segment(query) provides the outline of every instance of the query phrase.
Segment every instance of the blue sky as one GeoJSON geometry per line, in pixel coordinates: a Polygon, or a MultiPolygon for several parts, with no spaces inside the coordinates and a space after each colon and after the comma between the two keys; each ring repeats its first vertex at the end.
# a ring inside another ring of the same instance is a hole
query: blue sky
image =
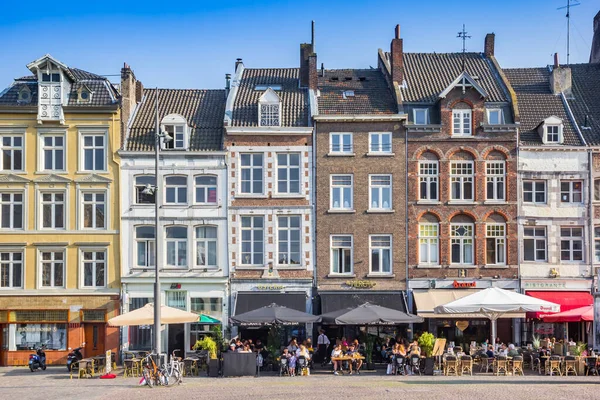
{"type": "MultiPolygon", "coordinates": [[[[366,68],[376,65],[378,47],[388,50],[395,24],[400,24],[406,52],[451,52],[461,50],[461,41],[455,37],[464,22],[471,38],[467,43],[468,51],[482,51],[485,33],[496,32],[496,55],[503,67],[541,66],[551,63],[553,52],[560,52],[562,61],[566,61],[566,13],[555,9],[566,4],[566,0],[440,1],[376,1],[331,0],[279,1],[270,0],[240,1],[136,1],[103,2],[63,0],[59,2],[4,0],[0,6],[0,36],[1,40],[0,87],[8,87],[13,78],[28,74],[26,64],[48,52],[68,65],[104,75],[118,75],[123,62],[129,63],[146,87],[195,88],[220,88],[224,86],[224,73],[232,72],[235,59],[241,57],[247,67],[286,67],[298,65],[299,43],[310,41],[310,20],[316,20],[316,47],[319,65],[323,62],[326,68],[366,68]]],[[[588,62],[592,38],[592,21],[600,6],[598,0],[581,0],[581,5],[572,8],[571,39],[571,62],[588,62]]]]}

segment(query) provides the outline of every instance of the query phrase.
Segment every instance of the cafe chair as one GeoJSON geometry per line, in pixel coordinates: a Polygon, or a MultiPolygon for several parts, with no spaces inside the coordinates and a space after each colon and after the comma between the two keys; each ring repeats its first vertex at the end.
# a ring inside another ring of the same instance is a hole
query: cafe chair
{"type": "Polygon", "coordinates": [[[496,366],[495,371],[497,376],[501,374],[506,375],[507,375],[508,371],[508,361],[507,357],[503,356],[498,356],[496,360],[496,366]]]}
{"type": "Polygon", "coordinates": [[[467,355],[462,355],[460,361],[460,374],[469,373],[467,374],[473,375],[473,360],[471,356],[467,355]]]}
{"type": "Polygon", "coordinates": [[[413,374],[419,373],[417,374],[420,375],[421,375],[420,366],[420,357],[417,355],[412,355],[410,358],[410,366],[413,374]]]}
{"type": "Polygon", "coordinates": [[[524,374],[523,370],[524,366],[524,358],[521,356],[514,356],[512,362],[512,372],[513,376],[519,375],[523,376],[524,374]]]}
{"type": "Polygon", "coordinates": [[[597,358],[595,357],[586,357],[586,376],[590,375],[598,375],[598,372],[596,366],[597,358]]]}
{"type": "Polygon", "coordinates": [[[303,356],[299,356],[297,360],[297,368],[300,372],[300,375],[305,376],[309,375],[308,360],[303,356]]]}
{"type": "Polygon", "coordinates": [[[405,357],[398,355],[395,359],[395,374],[398,375],[398,374],[405,375],[406,373],[405,368],[405,364],[406,360],[405,357]]]}
{"type": "Polygon", "coordinates": [[[565,366],[564,368],[565,376],[569,376],[569,373],[573,373],[576,377],[577,375],[577,358],[574,356],[567,356],[566,355],[564,364],[565,366]]]}
{"type": "Polygon", "coordinates": [[[549,372],[551,377],[555,373],[556,373],[560,376],[562,376],[561,365],[561,361],[559,356],[551,356],[548,362],[549,362],[549,372]]]}
{"type": "Polygon", "coordinates": [[[283,357],[280,358],[279,367],[279,376],[287,375],[290,376],[289,365],[289,361],[287,358],[283,357]]]}
{"type": "Polygon", "coordinates": [[[123,362],[124,368],[124,372],[123,376],[126,377],[135,377],[139,376],[138,366],[139,364],[133,359],[125,359],[123,362]]]}
{"type": "Polygon", "coordinates": [[[447,376],[454,375],[458,375],[458,361],[456,357],[451,355],[450,355],[446,357],[445,364],[445,375],[447,376]]]}

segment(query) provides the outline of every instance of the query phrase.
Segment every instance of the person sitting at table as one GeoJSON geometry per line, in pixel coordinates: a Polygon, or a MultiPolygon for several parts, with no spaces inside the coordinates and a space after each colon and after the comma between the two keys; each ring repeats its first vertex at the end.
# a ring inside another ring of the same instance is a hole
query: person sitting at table
{"type": "Polygon", "coordinates": [[[349,367],[350,373],[351,375],[353,370],[359,375],[360,375],[360,368],[362,367],[363,361],[360,357],[361,357],[357,347],[356,347],[353,342],[349,347],[347,354],[348,355],[352,357],[352,359],[349,363],[349,367]]]}
{"type": "Polygon", "coordinates": [[[488,357],[488,358],[492,359],[495,358],[494,347],[494,346],[490,344],[487,349],[486,354],[488,357]]]}
{"type": "Polygon", "coordinates": [[[235,343],[231,343],[229,348],[228,352],[236,352],[236,347],[235,343]]]}
{"type": "Polygon", "coordinates": [[[510,343],[508,347],[508,351],[507,355],[510,357],[520,356],[514,344],[510,343]]]}
{"type": "Polygon", "coordinates": [[[508,350],[505,344],[502,344],[498,352],[500,356],[506,357],[508,354],[508,350]]]}
{"type": "MultiPolygon", "coordinates": [[[[311,357],[307,347],[303,344],[302,343],[296,353],[296,357],[298,358],[302,357],[306,360],[307,366],[308,366],[311,357]]],[[[308,370],[308,375],[310,375],[310,373],[308,370]]]]}
{"type": "Polygon", "coordinates": [[[292,338],[292,339],[287,347],[290,353],[294,353],[295,354],[299,347],[298,346],[296,338],[292,338]]]}
{"type": "Polygon", "coordinates": [[[416,339],[415,338],[411,344],[410,343],[409,350],[409,356],[416,355],[420,356],[421,352],[421,350],[416,339]]]}
{"type": "Polygon", "coordinates": [[[333,363],[334,373],[334,375],[339,375],[338,373],[338,369],[340,369],[341,371],[342,361],[334,360],[336,358],[342,357],[343,354],[341,349],[341,345],[336,344],[331,354],[331,358],[333,363]]]}
{"type": "Polygon", "coordinates": [[[341,348],[343,352],[346,352],[348,349],[348,343],[346,339],[346,337],[342,337],[341,340],[341,348]]]}
{"type": "Polygon", "coordinates": [[[539,354],[540,357],[545,357],[550,355],[550,353],[549,349],[545,346],[544,346],[540,349],[539,354]]]}

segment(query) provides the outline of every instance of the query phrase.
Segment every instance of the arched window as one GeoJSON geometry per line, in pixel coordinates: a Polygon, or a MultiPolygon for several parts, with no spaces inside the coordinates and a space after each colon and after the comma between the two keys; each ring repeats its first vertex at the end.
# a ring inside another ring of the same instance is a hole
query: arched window
{"type": "Polygon", "coordinates": [[[474,249],[475,245],[474,240],[474,221],[468,215],[458,215],[451,219],[450,229],[451,249],[451,264],[466,265],[474,265],[474,249]]]}
{"type": "Polygon", "coordinates": [[[468,104],[463,102],[459,102],[453,107],[452,112],[452,136],[472,136],[472,111],[468,104]]]}
{"type": "Polygon", "coordinates": [[[486,265],[506,265],[506,221],[501,215],[493,214],[486,220],[486,265]]]}
{"type": "Polygon", "coordinates": [[[156,200],[156,192],[155,194],[156,180],[154,175],[141,175],[135,177],[135,188],[136,204],[154,204],[156,200]]]}
{"type": "Polygon", "coordinates": [[[431,152],[424,152],[419,158],[419,200],[424,201],[439,201],[439,162],[437,156],[431,152]]]}
{"type": "Polygon", "coordinates": [[[187,178],[184,176],[167,176],[165,179],[165,203],[170,204],[187,204],[187,178]]]}
{"type": "Polygon", "coordinates": [[[436,216],[432,214],[424,214],[419,221],[419,232],[418,236],[419,240],[419,265],[437,265],[440,263],[439,256],[439,222],[436,216]]]}
{"type": "Polygon", "coordinates": [[[213,226],[200,226],[195,228],[196,252],[196,267],[217,267],[217,227],[213,226]]]}
{"type": "Polygon", "coordinates": [[[139,267],[155,267],[155,247],[156,239],[155,228],[152,226],[139,226],[135,228],[135,237],[137,249],[137,256],[136,265],[139,267]]]}
{"type": "Polygon", "coordinates": [[[450,165],[451,200],[472,202],[474,199],[474,173],[475,171],[473,158],[468,152],[459,152],[453,156],[450,165]]]}
{"type": "Polygon", "coordinates": [[[217,204],[217,177],[213,175],[204,175],[195,177],[195,202],[199,204],[217,204]]]}
{"type": "Polygon", "coordinates": [[[486,200],[491,201],[505,201],[506,198],[505,187],[506,178],[505,180],[506,171],[505,158],[501,152],[493,151],[488,156],[486,160],[486,200]]]}
{"type": "Polygon", "coordinates": [[[187,267],[187,228],[183,226],[172,226],[166,228],[167,259],[167,267],[187,267]]]}

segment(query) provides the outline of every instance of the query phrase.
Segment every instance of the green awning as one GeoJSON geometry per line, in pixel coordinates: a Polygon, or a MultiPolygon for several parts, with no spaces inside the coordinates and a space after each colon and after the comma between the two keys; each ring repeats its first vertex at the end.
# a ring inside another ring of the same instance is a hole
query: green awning
{"type": "Polygon", "coordinates": [[[221,321],[217,319],[207,315],[203,314],[201,314],[199,320],[200,323],[211,324],[220,324],[221,322],[221,321]]]}

